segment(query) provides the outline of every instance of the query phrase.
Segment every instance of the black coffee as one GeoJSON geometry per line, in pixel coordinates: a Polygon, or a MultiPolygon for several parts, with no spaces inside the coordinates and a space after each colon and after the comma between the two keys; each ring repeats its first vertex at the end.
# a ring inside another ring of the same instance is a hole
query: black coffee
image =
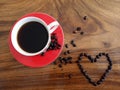
{"type": "Polygon", "coordinates": [[[43,49],[47,43],[48,41],[48,33],[45,27],[40,23],[33,21],[35,22],[31,22],[27,23],[21,27],[18,33],[18,38],[17,36],[19,46],[25,51],[30,53],[34,53],[39,51],[43,49]]]}

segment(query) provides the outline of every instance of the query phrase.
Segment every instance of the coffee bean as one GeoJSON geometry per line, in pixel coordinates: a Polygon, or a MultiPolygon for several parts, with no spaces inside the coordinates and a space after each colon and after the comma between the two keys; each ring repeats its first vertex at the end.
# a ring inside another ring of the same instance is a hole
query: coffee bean
{"type": "Polygon", "coordinates": [[[109,73],[110,70],[108,68],[105,72],[105,73],[109,73]]]}
{"type": "Polygon", "coordinates": [[[80,61],[83,59],[79,56],[78,59],[80,61]]]}
{"type": "Polygon", "coordinates": [[[102,75],[101,79],[104,80],[106,76],[104,75],[106,74],[102,75]]]}
{"type": "Polygon", "coordinates": [[[81,27],[77,27],[76,30],[79,31],[81,30],[81,27]]]}
{"type": "Polygon", "coordinates": [[[102,55],[107,55],[104,53],[102,53],[102,55]]]}
{"type": "Polygon", "coordinates": [[[111,59],[109,58],[111,57],[107,57],[107,60],[111,63],[112,63],[111,59]]]}
{"type": "Polygon", "coordinates": [[[49,50],[53,50],[60,49],[61,46],[58,42],[57,37],[55,33],[54,32],[51,36],[51,42],[49,48],[48,47],[47,52],[49,50]]]}
{"type": "Polygon", "coordinates": [[[75,46],[76,48],[76,44],[72,44],[74,48],[75,46]]]}
{"type": "Polygon", "coordinates": [[[105,57],[109,57],[109,54],[108,53],[104,54],[107,56],[105,57]]]}
{"type": "Polygon", "coordinates": [[[62,60],[62,57],[58,57],[58,60],[62,60]]]}
{"type": "Polygon", "coordinates": [[[96,55],[96,59],[99,59],[99,55],[96,55]]]}
{"type": "Polygon", "coordinates": [[[57,59],[61,62],[59,63],[64,63],[62,61],[62,57],[60,57],[57,59]]]}
{"type": "Polygon", "coordinates": [[[80,53],[79,57],[80,55],[80,57],[84,55],[83,53],[80,53]]]}
{"type": "Polygon", "coordinates": [[[102,83],[101,81],[97,81],[97,83],[98,85],[102,83]]]}
{"type": "Polygon", "coordinates": [[[58,67],[62,68],[62,65],[60,64],[59,63],[58,67]]]}
{"type": "Polygon", "coordinates": [[[109,65],[112,66],[112,62],[110,61],[109,60],[109,65]]]}
{"type": "Polygon", "coordinates": [[[65,44],[65,47],[68,48],[68,44],[65,44]]]}
{"type": "Polygon", "coordinates": [[[83,19],[86,20],[87,18],[87,16],[84,16],[83,19]]]}
{"type": "Polygon", "coordinates": [[[70,74],[68,76],[70,80],[72,78],[72,74],[70,74]]]}
{"type": "Polygon", "coordinates": [[[86,75],[86,71],[82,69],[81,68],[81,72],[82,72],[85,77],[86,75]]]}
{"type": "Polygon", "coordinates": [[[99,56],[102,56],[102,53],[99,53],[99,56]]]}
{"type": "Polygon", "coordinates": [[[70,43],[73,44],[74,42],[74,40],[71,40],[70,43]]]}
{"type": "Polygon", "coordinates": [[[82,54],[86,57],[89,56],[85,53],[82,54]]]}
{"type": "Polygon", "coordinates": [[[57,64],[55,60],[53,63],[55,66],[57,64]]]}
{"type": "Polygon", "coordinates": [[[78,64],[78,66],[82,73],[83,69],[82,65],[78,64]]]}
{"type": "Polygon", "coordinates": [[[97,62],[97,59],[95,57],[94,62],[97,62]]]}
{"type": "Polygon", "coordinates": [[[97,86],[97,83],[93,82],[91,82],[92,85],[97,86]]]}
{"type": "Polygon", "coordinates": [[[77,32],[78,31],[73,31],[73,34],[76,34],[77,32]]]}
{"type": "Polygon", "coordinates": [[[86,79],[91,80],[88,74],[86,72],[85,75],[86,79]]]}
{"type": "Polygon", "coordinates": [[[72,57],[70,56],[66,58],[68,59],[66,60],[72,60],[72,57]]]}
{"type": "Polygon", "coordinates": [[[80,32],[81,35],[85,34],[83,33],[85,32],[80,32]]]}
{"type": "Polygon", "coordinates": [[[70,54],[70,50],[67,50],[67,53],[70,54]]]}
{"type": "Polygon", "coordinates": [[[103,77],[106,77],[107,76],[107,72],[106,71],[103,75],[103,77]]]}
{"type": "Polygon", "coordinates": [[[69,61],[70,64],[72,64],[72,61],[69,61]]]}
{"type": "Polygon", "coordinates": [[[109,67],[107,68],[111,70],[113,68],[111,66],[107,66],[109,67]]]}
{"type": "Polygon", "coordinates": [[[64,51],[64,55],[67,55],[66,51],[65,53],[64,51]]]}
{"type": "Polygon", "coordinates": [[[80,63],[80,60],[77,60],[76,63],[80,63]]]}
{"type": "Polygon", "coordinates": [[[87,55],[88,59],[93,63],[94,62],[93,58],[89,55],[87,55]]]}
{"type": "Polygon", "coordinates": [[[102,78],[101,77],[100,82],[102,82],[106,79],[104,78],[102,78]]]}

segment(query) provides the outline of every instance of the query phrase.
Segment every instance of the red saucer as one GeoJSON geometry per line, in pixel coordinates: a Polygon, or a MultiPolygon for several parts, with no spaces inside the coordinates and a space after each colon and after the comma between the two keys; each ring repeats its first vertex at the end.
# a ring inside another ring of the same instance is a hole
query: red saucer
{"type": "MultiPolygon", "coordinates": [[[[64,43],[64,36],[63,31],[60,25],[58,27],[54,32],[54,34],[55,32],[58,39],[58,42],[61,46],[61,48],[57,50],[55,50],[47,51],[44,56],[39,55],[33,56],[25,56],[16,51],[13,46],[11,42],[11,37],[10,39],[12,29],[11,29],[8,41],[10,50],[14,58],[19,62],[26,66],[35,67],[42,67],[47,65],[51,63],[58,57],[62,50],[64,43]]],[[[32,14],[28,14],[19,19],[17,22],[23,18],[25,17],[32,16],[37,17],[43,19],[46,23],[47,24],[51,23],[52,22],[56,20],[52,17],[46,14],[42,13],[30,13],[32,14]]]]}

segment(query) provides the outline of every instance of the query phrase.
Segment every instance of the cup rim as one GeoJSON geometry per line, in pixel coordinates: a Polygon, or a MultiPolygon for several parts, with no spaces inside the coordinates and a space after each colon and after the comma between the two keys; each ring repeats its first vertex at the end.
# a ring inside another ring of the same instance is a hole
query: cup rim
{"type": "Polygon", "coordinates": [[[50,31],[48,27],[47,28],[48,25],[41,19],[37,17],[31,16],[30,17],[26,17],[21,19],[17,21],[15,25],[13,26],[11,34],[11,41],[13,46],[16,50],[17,51],[23,55],[28,56],[32,56],[37,55],[41,53],[46,51],[49,46],[51,40],[50,37],[50,31]],[[48,33],[48,41],[43,49],[39,51],[34,53],[30,53],[22,49],[19,45],[17,40],[17,36],[20,29],[23,25],[27,23],[31,22],[34,21],[41,23],[43,26],[44,24],[44,26],[46,29],[48,33]]]}

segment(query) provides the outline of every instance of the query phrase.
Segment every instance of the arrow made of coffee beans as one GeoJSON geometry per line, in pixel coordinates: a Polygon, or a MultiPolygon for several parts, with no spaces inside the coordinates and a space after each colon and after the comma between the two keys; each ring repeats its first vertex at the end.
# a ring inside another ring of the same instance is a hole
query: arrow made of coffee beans
{"type": "Polygon", "coordinates": [[[95,86],[100,85],[105,79],[107,75],[110,71],[112,68],[112,62],[108,54],[106,53],[99,53],[98,56],[97,54],[95,58],[93,58],[89,55],[88,55],[85,53],[81,53],[78,58],[77,63],[79,67],[80,70],[85,77],[88,81],[90,83],[95,86]],[[97,61],[100,57],[104,56],[105,56],[109,64],[107,68],[103,74],[98,81],[94,82],[90,77],[87,72],[87,70],[86,72],[81,64],[82,58],[83,57],[89,58],[87,59],[92,63],[97,62],[97,61]]]}

